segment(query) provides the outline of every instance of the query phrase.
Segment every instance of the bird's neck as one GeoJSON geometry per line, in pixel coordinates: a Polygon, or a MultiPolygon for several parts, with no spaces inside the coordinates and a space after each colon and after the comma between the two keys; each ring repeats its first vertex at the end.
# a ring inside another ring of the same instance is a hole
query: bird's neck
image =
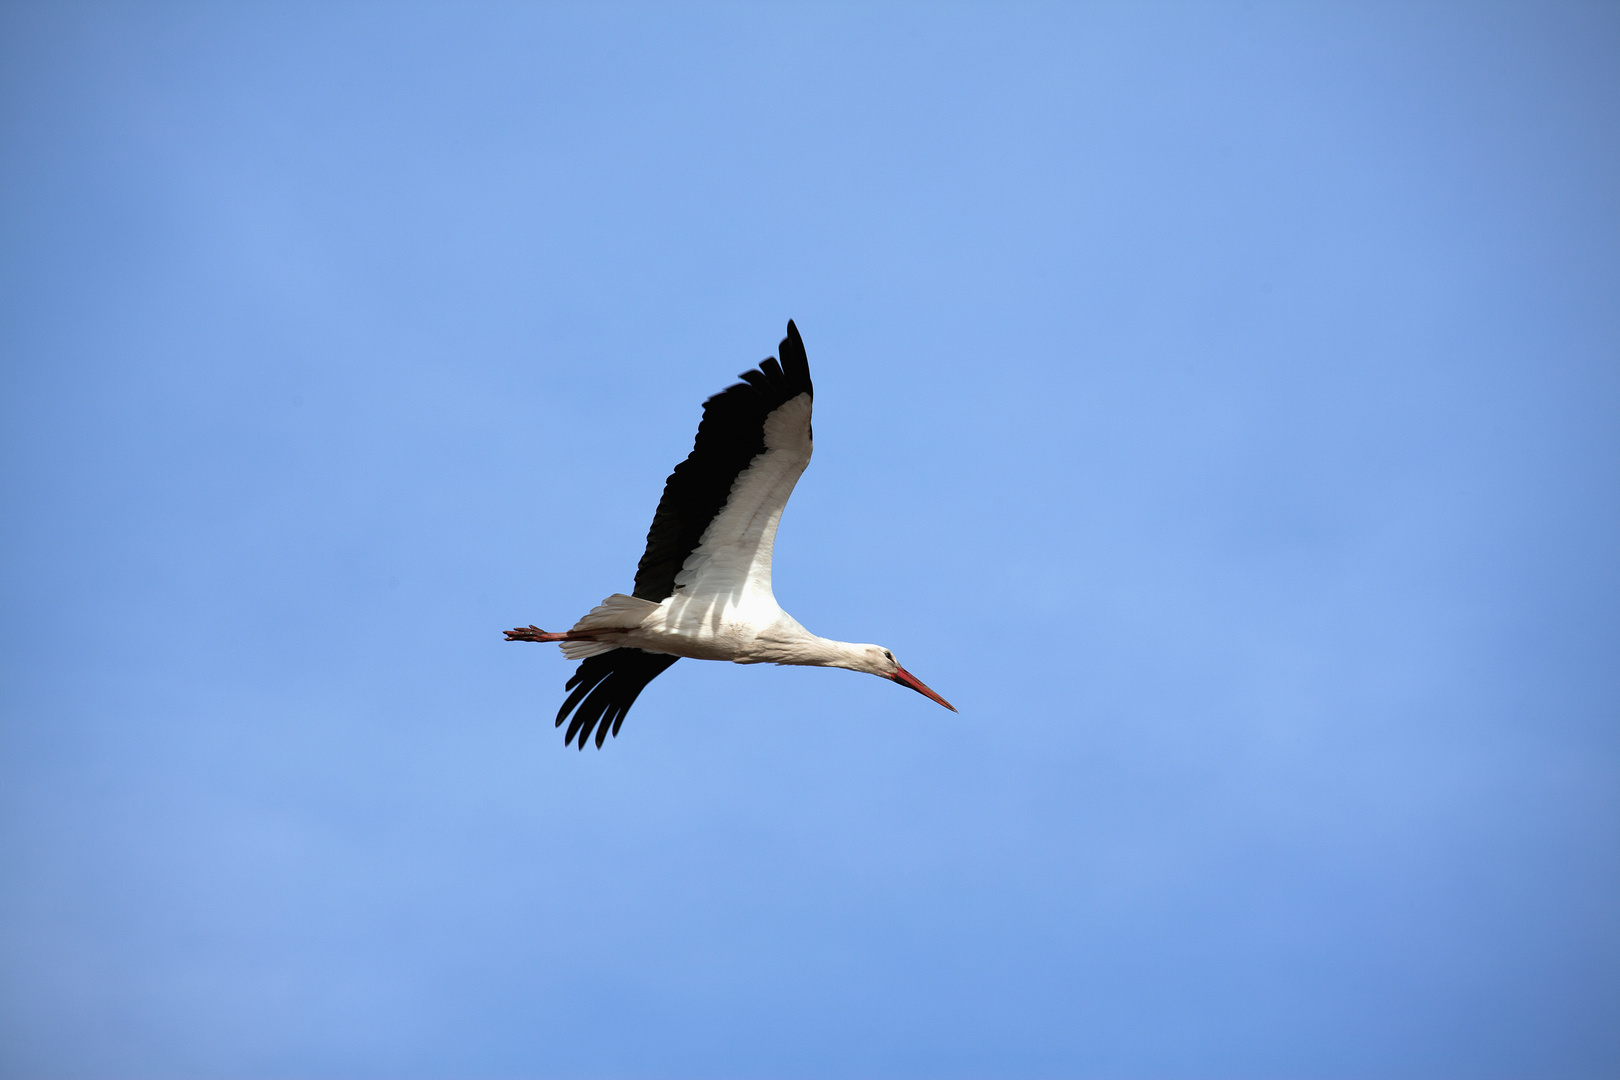
{"type": "Polygon", "coordinates": [[[783,665],[837,667],[858,671],[868,671],[867,646],[820,637],[808,631],[784,612],[782,617],[767,631],[756,638],[749,652],[757,658],[752,662],[765,662],[783,665]]]}
{"type": "Polygon", "coordinates": [[[810,635],[812,641],[806,648],[807,659],[793,662],[804,665],[843,668],[856,671],[866,671],[867,665],[866,646],[810,635]]]}

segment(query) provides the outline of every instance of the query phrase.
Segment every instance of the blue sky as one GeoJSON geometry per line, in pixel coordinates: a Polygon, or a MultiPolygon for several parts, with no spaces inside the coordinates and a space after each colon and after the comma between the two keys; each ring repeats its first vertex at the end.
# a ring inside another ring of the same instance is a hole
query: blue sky
{"type": "Polygon", "coordinates": [[[0,759],[0,1071],[11,1077],[1596,1077],[1620,1070],[1620,15],[1609,5],[1238,4],[1059,6],[9,5],[0,16],[0,430],[5,504],[0,759]],[[883,644],[962,711],[853,673],[682,662],[652,685],[605,750],[566,751],[551,724],[570,667],[553,649],[502,643],[505,626],[561,627],[630,581],[664,476],[688,450],[702,400],[773,350],[788,317],[802,328],[817,386],[817,455],[782,522],[777,597],[816,633],[883,644]]]}

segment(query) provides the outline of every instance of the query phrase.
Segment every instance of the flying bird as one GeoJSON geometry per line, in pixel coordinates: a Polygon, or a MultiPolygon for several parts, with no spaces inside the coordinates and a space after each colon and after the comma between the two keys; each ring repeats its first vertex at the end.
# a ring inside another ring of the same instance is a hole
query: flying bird
{"type": "Polygon", "coordinates": [[[555,719],[558,727],[572,714],[564,739],[583,749],[591,735],[599,749],[609,733],[616,737],[627,713],[646,685],[681,658],[834,667],[877,675],[919,692],[954,712],[955,708],[901,666],[886,647],[830,640],[809,632],[779,606],[773,594],[771,572],[774,540],[781,514],[812,453],[812,385],[805,348],[791,320],[775,357],[740,375],[742,381],[707,399],[691,454],[670,474],[651,525],[631,595],[610,595],[566,632],[546,632],[533,625],[505,631],[508,641],[558,642],[567,659],[583,661],[564,687],[570,692],[555,719]]]}

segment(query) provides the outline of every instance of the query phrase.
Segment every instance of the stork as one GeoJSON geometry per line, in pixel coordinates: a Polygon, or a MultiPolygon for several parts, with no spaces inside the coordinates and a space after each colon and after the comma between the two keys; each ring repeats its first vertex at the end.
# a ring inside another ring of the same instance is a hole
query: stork
{"type": "Polygon", "coordinates": [[[645,686],[681,658],[842,668],[876,675],[913,689],[954,712],[955,708],[901,666],[886,647],[826,639],[809,632],[779,606],[773,594],[771,572],[774,540],[781,514],[812,453],[812,387],[806,352],[792,320],[775,356],[739,376],[744,380],[707,399],[691,454],[670,474],[651,525],[631,595],[610,595],[566,632],[546,632],[533,625],[505,631],[507,641],[558,642],[566,659],[583,661],[564,687],[570,692],[555,719],[558,727],[573,713],[564,738],[582,750],[592,734],[599,749],[610,732],[616,738],[625,716],[645,686]]]}

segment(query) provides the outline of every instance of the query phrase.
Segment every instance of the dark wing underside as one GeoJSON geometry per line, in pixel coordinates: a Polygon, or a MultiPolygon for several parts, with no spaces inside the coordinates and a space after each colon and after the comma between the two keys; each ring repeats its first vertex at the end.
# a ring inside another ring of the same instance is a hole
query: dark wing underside
{"type": "MultiPolygon", "coordinates": [[[[740,376],[743,380],[707,400],[691,454],[670,475],[649,531],[646,550],[639,564],[632,596],[660,603],[673,593],[675,580],[713,518],[723,509],[738,475],[765,449],[764,421],[771,412],[801,394],[813,394],[806,353],[797,328],[790,319],[776,358],[769,358],[740,376]]],[[[610,733],[616,736],[626,714],[643,689],[679,657],[630,648],[619,648],[584,659],[564,688],[572,692],[557,715],[557,727],[573,712],[564,743],[576,742],[582,750],[594,731],[598,749],[610,733]]]]}
{"type": "Polygon", "coordinates": [[[678,657],[631,648],[619,648],[584,659],[564,688],[572,692],[558,713],[555,726],[561,726],[570,712],[578,708],[565,733],[565,746],[577,738],[578,748],[582,750],[595,729],[595,745],[600,748],[609,733],[616,736],[626,714],[643,689],[656,677],[677,661],[678,657]]]}

